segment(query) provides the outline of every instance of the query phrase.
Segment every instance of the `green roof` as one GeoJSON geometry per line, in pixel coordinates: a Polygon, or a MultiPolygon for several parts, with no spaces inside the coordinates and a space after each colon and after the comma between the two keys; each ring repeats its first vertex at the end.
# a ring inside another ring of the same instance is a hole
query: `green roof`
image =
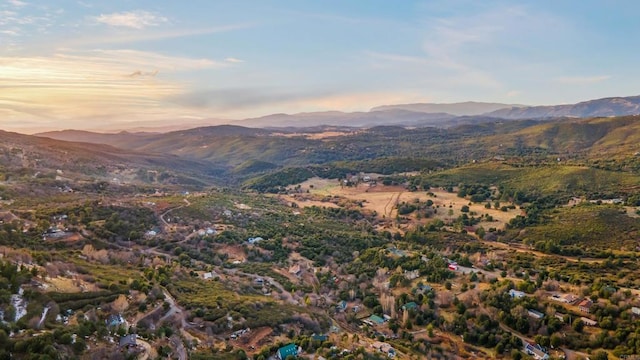
{"type": "Polygon", "coordinates": [[[378,324],[382,324],[384,323],[384,319],[376,315],[371,315],[368,319],[374,323],[378,324]]]}
{"type": "Polygon", "coordinates": [[[296,356],[297,354],[297,347],[296,345],[292,343],[280,348],[278,351],[278,356],[279,354],[280,359],[285,359],[289,356],[296,356]]]}
{"type": "Polygon", "coordinates": [[[402,306],[402,309],[406,310],[410,310],[418,307],[418,305],[414,302],[409,302],[402,306]]]}

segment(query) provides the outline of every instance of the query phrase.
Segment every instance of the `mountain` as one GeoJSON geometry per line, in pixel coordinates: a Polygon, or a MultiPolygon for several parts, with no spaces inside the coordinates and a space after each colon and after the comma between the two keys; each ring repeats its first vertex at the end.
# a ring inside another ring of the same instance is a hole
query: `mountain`
{"type": "Polygon", "coordinates": [[[519,105],[496,103],[475,102],[471,101],[470,102],[450,103],[422,103],[408,104],[386,105],[375,107],[371,109],[371,112],[394,110],[402,110],[425,113],[445,113],[457,116],[471,116],[485,114],[498,110],[508,108],[517,108],[525,105],[519,105]]]}
{"type": "Polygon", "coordinates": [[[368,112],[355,112],[349,113],[337,111],[303,113],[295,114],[275,114],[256,118],[234,121],[233,124],[250,127],[268,128],[277,127],[310,127],[322,125],[335,126],[366,127],[371,127],[381,125],[426,126],[446,126],[446,122],[456,116],[444,113],[429,113],[398,109],[385,110],[368,112]]]}
{"type": "Polygon", "coordinates": [[[593,100],[572,104],[549,106],[515,107],[497,110],[484,115],[506,119],[545,119],[563,117],[575,117],[579,118],[600,117],[616,116],[635,115],[640,114],[640,96],[634,96],[630,97],[612,97],[593,100]]]}

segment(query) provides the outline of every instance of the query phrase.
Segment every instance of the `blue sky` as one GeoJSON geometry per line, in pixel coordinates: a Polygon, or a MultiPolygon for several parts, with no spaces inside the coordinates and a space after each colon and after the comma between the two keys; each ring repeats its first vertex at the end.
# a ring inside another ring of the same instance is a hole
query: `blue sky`
{"type": "Polygon", "coordinates": [[[211,123],[282,112],[289,113],[332,110],[357,111],[392,103],[484,101],[534,105],[568,103],[603,97],[637,95],[640,81],[638,38],[640,23],[634,18],[640,9],[637,1],[442,1],[301,1],[150,1],[2,0],[0,8],[0,128],[29,132],[60,128],[113,129],[140,126],[211,123]]]}

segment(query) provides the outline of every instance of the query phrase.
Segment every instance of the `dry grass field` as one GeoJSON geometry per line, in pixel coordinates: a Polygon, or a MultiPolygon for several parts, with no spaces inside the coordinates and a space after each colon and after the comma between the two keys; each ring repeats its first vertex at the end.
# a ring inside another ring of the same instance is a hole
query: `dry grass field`
{"type": "MultiPolygon", "coordinates": [[[[471,203],[467,200],[457,196],[455,192],[450,193],[443,189],[432,188],[429,193],[422,191],[412,192],[408,191],[402,186],[386,186],[379,184],[372,186],[366,183],[353,187],[341,186],[337,180],[332,180],[316,178],[312,178],[300,184],[300,193],[295,196],[283,196],[288,201],[295,202],[301,207],[316,205],[320,206],[335,207],[339,205],[341,198],[362,204],[363,209],[375,212],[380,218],[393,219],[397,216],[397,205],[403,202],[410,203],[416,201],[423,203],[430,199],[438,210],[435,218],[441,219],[446,223],[454,220],[462,214],[461,209],[463,205],[469,206],[470,213],[479,216],[486,214],[490,215],[495,221],[483,224],[484,227],[504,228],[507,222],[523,212],[519,209],[511,209],[504,211],[492,208],[488,210],[483,203],[471,203]]],[[[415,223],[419,222],[414,215],[408,217],[415,223]]]]}

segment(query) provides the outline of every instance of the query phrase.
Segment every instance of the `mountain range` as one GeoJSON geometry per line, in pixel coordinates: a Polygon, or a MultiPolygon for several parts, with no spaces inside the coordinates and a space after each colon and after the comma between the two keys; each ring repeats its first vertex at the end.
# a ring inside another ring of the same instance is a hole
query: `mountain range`
{"type": "Polygon", "coordinates": [[[324,125],[337,126],[370,127],[383,125],[451,127],[466,124],[478,123],[500,119],[516,120],[531,119],[549,119],[563,117],[585,118],[594,117],[635,115],[640,114],[640,96],[630,97],[613,97],[587,101],[573,104],[542,106],[530,106],[498,103],[466,102],[447,104],[439,104],[423,103],[376,106],[367,112],[345,112],[335,111],[289,114],[276,114],[255,118],[233,121],[232,124],[248,127],[266,128],[281,127],[304,127],[324,125]]]}

